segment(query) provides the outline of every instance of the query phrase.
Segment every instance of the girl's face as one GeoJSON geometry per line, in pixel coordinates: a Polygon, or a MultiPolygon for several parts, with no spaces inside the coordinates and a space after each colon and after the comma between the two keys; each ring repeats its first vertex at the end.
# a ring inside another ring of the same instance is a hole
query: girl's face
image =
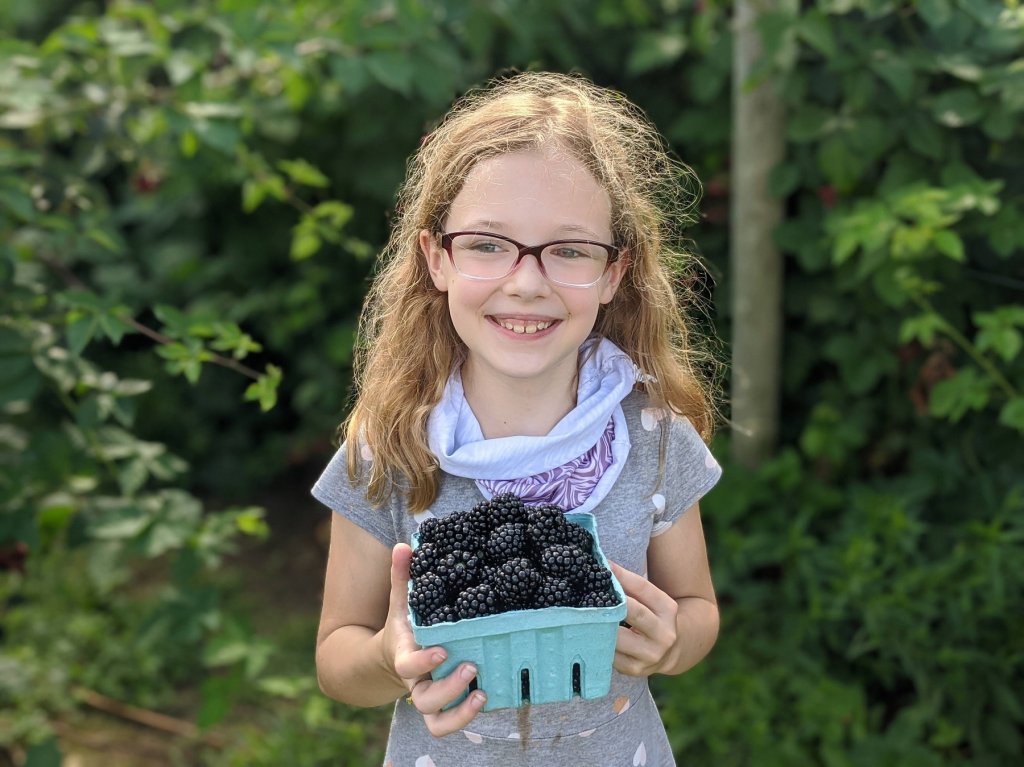
{"type": "MultiPolygon", "coordinates": [[[[563,391],[576,377],[578,348],[594,328],[599,306],[612,300],[625,268],[624,256],[610,266],[596,285],[588,287],[567,287],[553,284],[542,273],[535,255],[525,256],[514,271],[503,279],[469,280],[458,273],[434,233],[423,230],[419,238],[436,289],[447,293],[451,322],[468,349],[462,377],[480,392],[529,383],[554,391],[563,391]]],[[[611,203],[607,193],[579,161],[558,150],[514,152],[483,160],[472,169],[450,209],[444,231],[484,231],[502,235],[530,246],[561,239],[580,239],[611,243],[611,203]]]]}

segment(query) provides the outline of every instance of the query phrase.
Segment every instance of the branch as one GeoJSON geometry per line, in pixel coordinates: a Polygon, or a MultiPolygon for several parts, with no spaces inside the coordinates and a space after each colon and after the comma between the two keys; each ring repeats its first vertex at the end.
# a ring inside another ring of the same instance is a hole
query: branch
{"type": "MultiPolygon", "coordinates": [[[[69,286],[87,292],[95,294],[94,290],[79,278],[64,264],[48,255],[39,253],[36,257],[49,268],[69,286]]],[[[222,356],[210,351],[210,362],[235,371],[254,380],[258,380],[262,377],[259,372],[233,359],[222,356]]],[[[135,331],[162,345],[171,345],[174,340],[153,329],[130,316],[124,316],[120,318],[131,326],[135,331]]]]}
{"type": "Polygon", "coordinates": [[[77,686],[74,690],[75,696],[88,706],[97,710],[155,729],[193,740],[199,740],[215,748],[223,748],[226,744],[225,738],[220,733],[208,732],[204,733],[193,723],[119,701],[87,688],[77,686]]]}

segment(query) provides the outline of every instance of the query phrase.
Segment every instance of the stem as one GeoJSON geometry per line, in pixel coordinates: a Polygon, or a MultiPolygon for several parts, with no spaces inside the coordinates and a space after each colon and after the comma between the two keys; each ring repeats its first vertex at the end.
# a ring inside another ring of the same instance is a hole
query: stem
{"type": "Polygon", "coordinates": [[[913,293],[911,297],[920,308],[938,317],[943,331],[981,368],[985,371],[1010,400],[1019,395],[1009,380],[1005,378],[995,365],[980,352],[960,331],[937,312],[933,306],[925,297],[913,293]]]}

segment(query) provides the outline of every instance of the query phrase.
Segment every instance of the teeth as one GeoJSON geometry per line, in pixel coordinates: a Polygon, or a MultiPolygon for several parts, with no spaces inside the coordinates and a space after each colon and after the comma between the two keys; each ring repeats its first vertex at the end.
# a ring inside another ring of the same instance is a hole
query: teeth
{"type": "Polygon", "coordinates": [[[551,326],[552,322],[534,322],[530,321],[524,322],[520,322],[508,320],[504,320],[499,322],[502,327],[518,334],[526,333],[531,334],[541,331],[551,326]]]}

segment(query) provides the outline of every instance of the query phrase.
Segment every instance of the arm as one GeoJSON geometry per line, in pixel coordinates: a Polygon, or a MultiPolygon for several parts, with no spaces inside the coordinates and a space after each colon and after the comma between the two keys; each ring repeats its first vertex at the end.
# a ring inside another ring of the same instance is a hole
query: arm
{"type": "Polygon", "coordinates": [[[331,698],[356,706],[378,706],[411,694],[412,702],[425,716],[427,727],[436,737],[462,728],[481,710],[485,699],[480,690],[447,712],[440,709],[463,692],[476,671],[463,665],[446,678],[431,682],[429,674],[446,658],[442,647],[418,648],[407,615],[407,587],[411,549],[400,543],[391,550],[355,524],[336,512],[333,517],[320,625],[317,638],[316,661],[318,680],[322,691],[331,698]]]}
{"type": "Polygon", "coordinates": [[[641,676],[657,673],[678,674],[691,668],[707,655],[716,640],[719,626],[719,615],[712,582],[698,506],[694,504],[669,530],[652,539],[649,546],[647,579],[613,564],[613,569],[627,596],[627,621],[632,628],[620,627],[614,666],[620,673],[641,676]]]}

